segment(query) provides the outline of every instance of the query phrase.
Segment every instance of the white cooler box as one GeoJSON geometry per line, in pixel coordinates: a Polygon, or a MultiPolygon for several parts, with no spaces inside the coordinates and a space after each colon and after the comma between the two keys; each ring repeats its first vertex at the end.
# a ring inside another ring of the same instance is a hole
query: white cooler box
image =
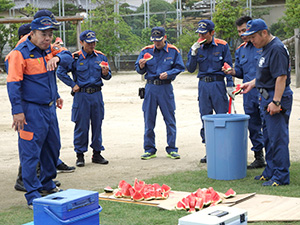
{"type": "Polygon", "coordinates": [[[219,206],[213,206],[202,210],[198,212],[185,216],[179,219],[178,224],[179,225],[234,225],[243,224],[243,225],[247,224],[247,219],[248,219],[246,210],[233,207],[219,206]]]}

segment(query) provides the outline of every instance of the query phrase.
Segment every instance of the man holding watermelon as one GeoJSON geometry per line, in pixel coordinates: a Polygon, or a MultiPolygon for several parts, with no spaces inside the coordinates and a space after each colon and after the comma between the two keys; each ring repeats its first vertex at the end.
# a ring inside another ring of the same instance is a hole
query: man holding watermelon
{"type": "MultiPolygon", "coordinates": [[[[256,66],[261,53],[263,49],[257,49],[251,42],[248,36],[242,36],[243,33],[246,32],[246,25],[248,21],[252,20],[252,18],[248,16],[243,16],[236,21],[236,24],[238,32],[244,42],[238,47],[235,53],[235,65],[233,69],[228,71],[224,70],[225,73],[236,77],[242,79],[244,83],[253,80],[256,76],[256,66]]],[[[249,123],[248,122],[249,137],[253,145],[251,149],[254,153],[255,160],[251,164],[246,167],[250,169],[262,168],[266,166],[263,151],[264,144],[262,131],[263,127],[260,109],[259,104],[259,91],[255,88],[248,93],[243,96],[243,104],[245,113],[250,116],[249,123]]]]}
{"type": "Polygon", "coordinates": [[[108,81],[111,77],[111,72],[109,67],[107,58],[101,51],[95,50],[97,39],[94,31],[90,30],[85,30],[80,35],[80,41],[82,48],[80,51],[73,53],[73,57],[67,66],[59,66],[57,72],[58,77],[67,85],[71,87],[74,95],[72,110],[72,120],[75,124],[74,133],[74,146],[77,158],[76,166],[81,167],[85,166],[84,154],[88,149],[88,141],[90,124],[91,124],[92,134],[92,142],[90,146],[93,150],[92,163],[102,164],[106,164],[110,163],[101,154],[105,149],[102,143],[102,122],[104,118],[104,105],[102,93],[103,79],[108,81]],[[72,71],[73,79],[67,74],[72,71]]]}
{"type": "Polygon", "coordinates": [[[145,127],[144,140],[144,153],[141,157],[141,159],[146,160],[156,157],[155,135],[154,131],[157,112],[157,107],[159,106],[166,124],[167,130],[167,142],[168,146],[166,147],[167,157],[174,159],[179,159],[178,149],[176,146],[176,131],[175,108],[175,102],[172,83],[171,82],[175,79],[177,75],[185,70],[184,64],[179,50],[175,46],[170,44],[166,41],[167,37],[165,34],[165,29],[162,27],[154,27],[151,31],[151,35],[150,40],[153,41],[153,45],[150,45],[143,48],[135,63],[135,68],[138,73],[145,76],[147,83],[145,87],[145,91],[143,107],[145,127]]]}
{"type": "Polygon", "coordinates": [[[247,22],[246,32],[241,36],[248,36],[253,44],[257,48],[262,48],[262,54],[258,60],[258,64],[256,70],[256,78],[242,85],[243,93],[248,93],[252,88],[256,87],[261,94],[260,101],[260,110],[262,111],[264,127],[263,133],[265,140],[266,160],[267,164],[262,174],[253,178],[256,180],[265,181],[262,186],[273,186],[286,185],[290,183],[290,178],[289,169],[290,165],[289,154],[289,121],[293,98],[293,93],[290,87],[291,80],[290,75],[290,62],[288,50],[280,40],[271,34],[265,22],[261,19],[254,19],[247,22]]]}
{"type": "MultiPolygon", "coordinates": [[[[197,68],[198,63],[199,65],[199,69],[197,78],[199,78],[198,87],[198,97],[201,120],[203,115],[213,114],[213,111],[218,114],[224,113],[224,114],[228,112],[228,99],[226,93],[234,99],[233,90],[234,92],[234,84],[231,75],[227,75],[221,70],[225,62],[232,68],[232,62],[229,47],[226,41],[214,37],[215,32],[214,29],[214,23],[210,20],[200,20],[196,32],[199,33],[199,40],[193,44],[188,54],[188,59],[186,65],[187,70],[192,74],[197,68]],[[227,88],[226,88],[224,78],[226,77],[227,88]]],[[[202,126],[200,133],[202,139],[202,143],[205,143],[204,127],[202,126]]],[[[202,163],[206,163],[206,156],[199,161],[202,163]]]]}

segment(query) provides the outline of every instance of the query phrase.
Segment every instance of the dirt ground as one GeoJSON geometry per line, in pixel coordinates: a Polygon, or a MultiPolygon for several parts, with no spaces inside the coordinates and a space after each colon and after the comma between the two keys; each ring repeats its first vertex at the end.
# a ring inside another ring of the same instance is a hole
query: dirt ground
{"type": "MultiPolygon", "coordinates": [[[[207,167],[199,164],[199,160],[205,155],[205,147],[201,142],[199,131],[201,124],[197,101],[197,76],[186,73],[179,75],[173,83],[176,102],[177,142],[181,159],[175,160],[166,157],[166,130],[164,122],[160,113],[158,113],[156,129],[157,158],[145,161],[139,158],[143,151],[143,134],[144,128],[142,108],[142,100],[137,96],[138,88],[145,84],[136,72],[120,72],[109,81],[104,81],[105,85],[103,91],[105,106],[105,117],[103,125],[103,143],[106,149],[102,155],[109,160],[109,165],[100,165],[91,163],[92,149],[85,154],[86,166],[82,168],[76,168],[75,173],[59,174],[56,179],[62,183],[61,188],[66,189],[72,188],[98,191],[108,185],[115,187],[122,178],[128,182],[133,183],[135,177],[145,179],[159,175],[173,173],[177,171],[192,170],[199,170],[199,174],[207,171],[199,169],[207,167]]],[[[0,212],[18,204],[27,207],[23,192],[14,191],[14,186],[17,175],[19,164],[17,142],[17,135],[11,127],[12,122],[11,109],[7,94],[6,86],[2,76],[2,85],[0,85],[0,173],[0,212]]],[[[65,86],[62,82],[58,82],[59,92],[64,101],[63,109],[57,110],[61,135],[61,150],[60,157],[67,165],[75,165],[76,156],[73,150],[73,130],[74,124],[70,121],[72,100],[69,87],[65,86]]],[[[297,131],[300,127],[300,89],[296,89],[294,83],[294,76],[292,86],[294,93],[293,111],[290,120],[290,157],[292,161],[298,161],[300,156],[299,151],[300,138],[297,131]]],[[[242,96],[238,96],[235,102],[237,113],[244,113],[242,107],[242,96]]],[[[250,150],[251,144],[248,140],[248,161],[253,161],[253,154],[250,150]]]]}

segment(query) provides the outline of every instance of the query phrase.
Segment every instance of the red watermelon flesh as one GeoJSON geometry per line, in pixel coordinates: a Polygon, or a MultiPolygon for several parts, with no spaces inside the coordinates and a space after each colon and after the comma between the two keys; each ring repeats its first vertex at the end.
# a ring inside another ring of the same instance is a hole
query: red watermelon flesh
{"type": "Polygon", "coordinates": [[[201,210],[203,207],[203,199],[201,198],[196,198],[196,202],[195,207],[196,210],[201,210]]]}
{"type": "Polygon", "coordinates": [[[114,194],[114,197],[118,198],[122,198],[123,196],[121,191],[120,190],[118,191],[114,194]]]}
{"type": "Polygon", "coordinates": [[[230,71],[232,69],[230,65],[228,63],[224,62],[223,69],[224,67],[225,71],[230,71]]]}
{"type": "Polygon", "coordinates": [[[164,184],[161,186],[162,192],[170,192],[171,189],[168,185],[164,184]]]}
{"type": "Polygon", "coordinates": [[[236,193],[231,187],[224,195],[224,198],[228,198],[233,197],[237,194],[236,193]]]}
{"type": "Polygon", "coordinates": [[[144,198],[144,200],[148,201],[153,199],[156,197],[152,197],[154,196],[149,192],[144,192],[143,196],[144,198]]]}
{"type": "Polygon", "coordinates": [[[132,199],[135,201],[142,201],[144,198],[143,194],[137,191],[132,195],[132,199]]]}
{"type": "Polygon", "coordinates": [[[145,53],[143,57],[143,59],[145,59],[147,61],[152,59],[154,57],[149,53],[145,53]]]}
{"type": "Polygon", "coordinates": [[[216,204],[218,204],[222,202],[222,199],[218,193],[214,191],[211,195],[212,199],[212,202],[216,204]]]}
{"type": "Polygon", "coordinates": [[[210,193],[206,193],[204,196],[204,200],[203,198],[204,203],[203,201],[204,206],[209,206],[211,203],[212,202],[211,195],[210,193]]]}
{"type": "Polygon", "coordinates": [[[178,204],[174,207],[178,210],[185,210],[185,205],[180,201],[176,203],[178,204]]]}
{"type": "Polygon", "coordinates": [[[187,198],[184,198],[180,201],[184,204],[185,208],[186,209],[188,210],[190,207],[189,206],[189,202],[187,198]]]}
{"type": "Polygon", "coordinates": [[[191,195],[190,195],[187,197],[189,201],[189,208],[191,209],[195,209],[196,201],[196,197],[195,197],[191,195]]]}
{"type": "Polygon", "coordinates": [[[123,197],[128,198],[130,198],[134,192],[134,191],[131,185],[127,183],[127,186],[126,184],[122,186],[124,187],[121,188],[121,190],[123,197]]]}
{"type": "Polygon", "coordinates": [[[201,38],[200,37],[197,41],[198,43],[203,44],[207,41],[207,39],[201,38]]]}
{"type": "Polygon", "coordinates": [[[119,183],[118,188],[121,189],[122,189],[123,186],[128,184],[125,180],[121,180],[119,183]]]}
{"type": "Polygon", "coordinates": [[[242,88],[241,90],[241,85],[239,84],[237,84],[236,88],[232,93],[235,95],[237,95],[241,92],[242,88]]]}
{"type": "Polygon", "coordinates": [[[100,64],[101,67],[108,67],[108,62],[102,61],[100,64]]]}
{"type": "Polygon", "coordinates": [[[134,183],[134,187],[135,191],[143,192],[143,191],[145,187],[145,182],[144,181],[140,181],[136,178],[134,183]]]}
{"type": "Polygon", "coordinates": [[[113,191],[113,189],[109,186],[108,186],[104,188],[104,191],[107,193],[112,193],[113,191]]]}

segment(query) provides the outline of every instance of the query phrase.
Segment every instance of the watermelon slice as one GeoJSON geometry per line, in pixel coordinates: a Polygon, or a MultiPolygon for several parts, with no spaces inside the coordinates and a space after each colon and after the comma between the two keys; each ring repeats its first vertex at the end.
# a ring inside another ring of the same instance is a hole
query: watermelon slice
{"type": "Polygon", "coordinates": [[[106,186],[104,189],[105,192],[108,193],[112,193],[114,189],[113,190],[110,186],[106,186]]]}
{"type": "Polygon", "coordinates": [[[242,85],[238,84],[237,83],[236,89],[232,92],[234,95],[238,95],[242,90],[240,86],[242,85]]]}
{"type": "Polygon", "coordinates": [[[233,197],[237,194],[236,193],[231,187],[224,195],[224,199],[225,197],[226,199],[232,197],[233,197]]]}
{"type": "Polygon", "coordinates": [[[143,196],[144,198],[144,200],[149,201],[155,198],[155,196],[154,198],[151,192],[144,192],[143,196]]]}
{"type": "Polygon", "coordinates": [[[227,63],[225,61],[223,67],[225,71],[228,71],[232,70],[231,66],[227,63]]]}
{"type": "Polygon", "coordinates": [[[123,196],[121,191],[119,189],[115,194],[114,192],[114,197],[118,198],[122,198],[123,196]]]}
{"type": "Polygon", "coordinates": [[[61,38],[59,37],[56,38],[54,43],[58,44],[63,45],[63,42],[61,38]]]}
{"type": "Polygon", "coordinates": [[[99,65],[102,67],[108,67],[108,62],[102,61],[99,65]]]}
{"type": "Polygon", "coordinates": [[[203,199],[201,198],[196,198],[196,202],[195,207],[196,211],[198,211],[202,209],[203,207],[203,199]]]}
{"type": "Polygon", "coordinates": [[[170,192],[171,189],[168,185],[164,184],[161,186],[162,192],[170,192]]]}
{"type": "Polygon", "coordinates": [[[200,37],[197,41],[198,43],[203,44],[207,41],[207,39],[201,38],[200,37]]]}
{"type": "Polygon", "coordinates": [[[132,199],[135,201],[142,201],[144,198],[143,194],[137,191],[134,191],[136,192],[132,195],[132,199]]]}
{"type": "Polygon", "coordinates": [[[145,187],[145,182],[144,181],[140,181],[136,178],[135,177],[134,188],[135,191],[143,192],[145,187]]]}
{"type": "Polygon", "coordinates": [[[176,203],[178,204],[174,207],[178,210],[185,210],[185,204],[183,202],[180,201],[176,203]]]}
{"type": "Polygon", "coordinates": [[[151,60],[153,57],[150,53],[145,53],[143,57],[143,59],[145,59],[147,61],[151,60]]]}

